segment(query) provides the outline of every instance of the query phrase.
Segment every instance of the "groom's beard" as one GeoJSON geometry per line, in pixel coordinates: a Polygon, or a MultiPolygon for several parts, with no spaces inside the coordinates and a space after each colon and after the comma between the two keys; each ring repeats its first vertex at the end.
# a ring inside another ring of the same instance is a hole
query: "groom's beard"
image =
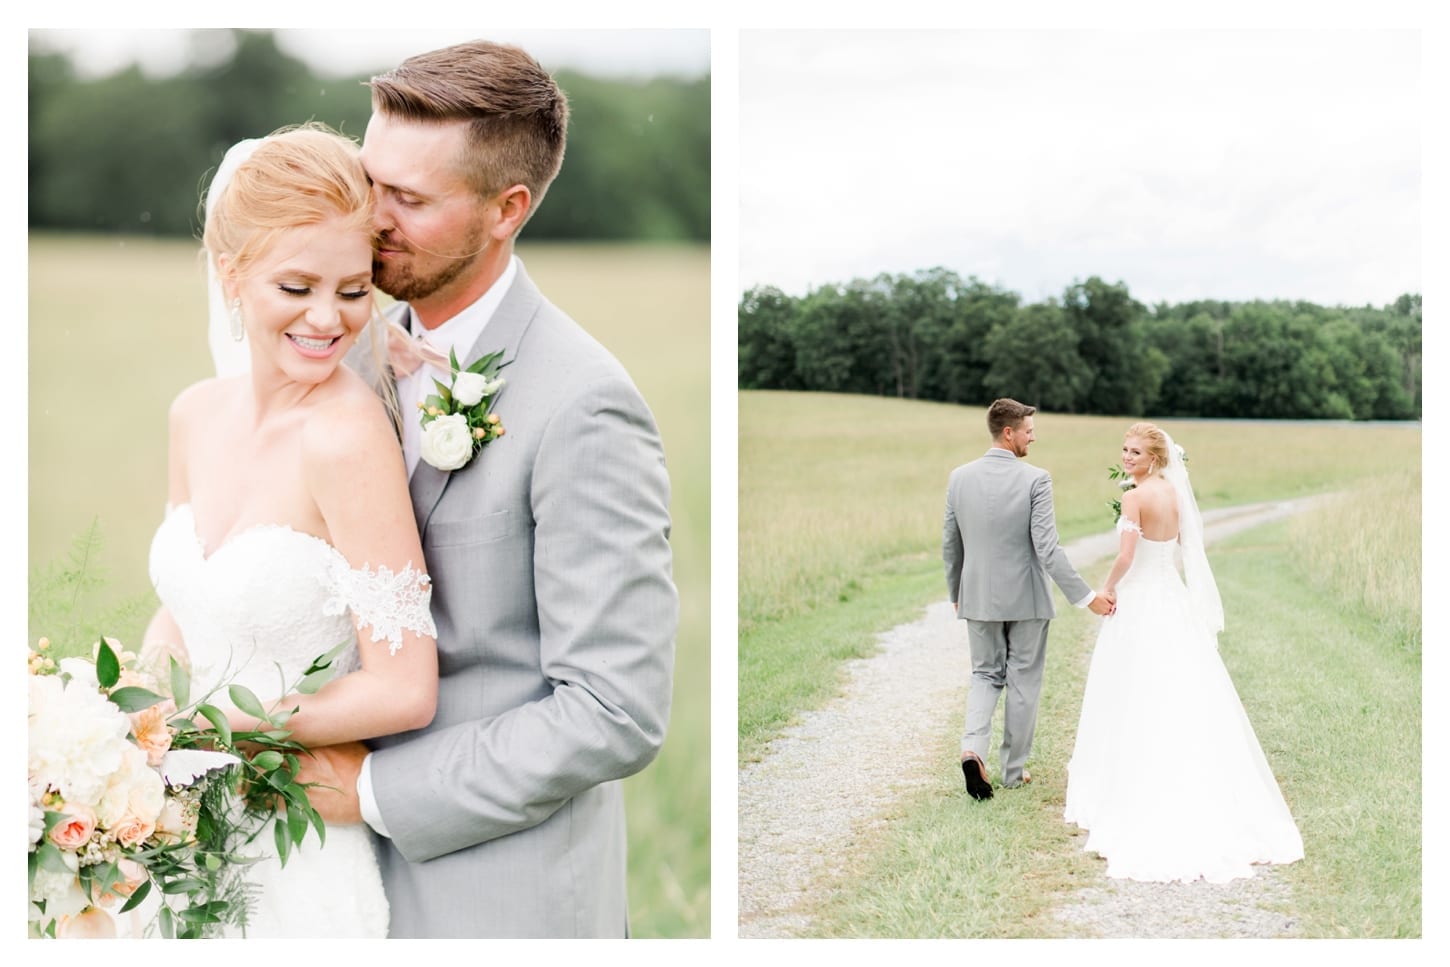
{"type": "Polygon", "coordinates": [[[401,235],[392,233],[383,234],[380,240],[389,248],[405,254],[387,260],[375,259],[373,263],[373,282],[376,287],[399,301],[412,302],[427,298],[468,273],[476,266],[486,247],[482,229],[475,229],[465,238],[461,247],[465,255],[451,256],[439,255],[422,251],[401,235]]]}

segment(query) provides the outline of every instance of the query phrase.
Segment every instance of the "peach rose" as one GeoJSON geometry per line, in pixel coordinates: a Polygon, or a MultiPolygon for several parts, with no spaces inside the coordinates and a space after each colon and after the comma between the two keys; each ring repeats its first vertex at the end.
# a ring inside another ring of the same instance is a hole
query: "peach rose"
{"type": "Polygon", "coordinates": [[[91,907],[78,914],[58,917],[56,935],[58,939],[114,939],[117,935],[115,923],[110,914],[99,908],[91,907]]]}
{"type": "Polygon", "coordinates": [[[138,862],[123,857],[116,862],[122,878],[111,886],[110,890],[99,897],[100,905],[108,908],[115,905],[119,899],[130,897],[147,879],[146,871],[138,862]]]}
{"type": "Polygon", "coordinates": [[[170,749],[173,736],[166,720],[175,712],[175,704],[168,700],[130,715],[132,730],[137,746],[146,753],[148,766],[159,767],[166,752],[170,749]]]}
{"type": "Polygon", "coordinates": [[[118,843],[125,847],[132,847],[141,844],[155,832],[155,824],[138,818],[132,814],[126,814],[110,831],[115,836],[118,843]]]}
{"type": "Polygon", "coordinates": [[[59,810],[68,818],[52,827],[49,834],[52,842],[61,849],[74,850],[78,849],[90,839],[96,829],[97,818],[94,810],[82,804],[73,804],[67,803],[59,810]]]}

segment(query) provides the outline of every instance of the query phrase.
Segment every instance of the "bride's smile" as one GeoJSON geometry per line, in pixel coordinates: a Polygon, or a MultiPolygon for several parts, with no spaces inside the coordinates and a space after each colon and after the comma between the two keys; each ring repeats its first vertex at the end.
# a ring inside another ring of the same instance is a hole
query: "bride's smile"
{"type": "Polygon", "coordinates": [[[253,372],[279,371],[290,381],[312,384],[324,381],[334,372],[367,323],[373,311],[371,274],[373,254],[370,235],[334,218],[310,225],[280,230],[269,254],[250,266],[233,285],[230,298],[238,299],[253,357],[253,372]]]}

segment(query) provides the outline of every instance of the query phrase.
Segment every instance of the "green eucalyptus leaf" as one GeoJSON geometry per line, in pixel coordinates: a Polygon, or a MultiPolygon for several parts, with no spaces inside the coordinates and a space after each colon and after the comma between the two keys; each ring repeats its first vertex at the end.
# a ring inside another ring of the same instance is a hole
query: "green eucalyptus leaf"
{"type": "Polygon", "coordinates": [[[325,846],[326,829],[324,820],[317,811],[309,806],[307,810],[308,817],[317,834],[319,842],[319,846],[325,846]]]}
{"type": "Polygon", "coordinates": [[[170,908],[163,905],[160,910],[158,916],[160,932],[165,939],[174,939],[175,937],[173,918],[170,908]]]}
{"type": "Polygon", "coordinates": [[[119,658],[108,643],[103,639],[98,643],[97,656],[95,664],[98,682],[102,688],[109,689],[119,681],[120,667],[119,658]]]}
{"type": "Polygon", "coordinates": [[[304,673],[305,676],[329,667],[332,663],[352,642],[348,641],[343,641],[327,652],[314,659],[304,673]]]}
{"type": "Polygon", "coordinates": [[[273,824],[275,845],[280,865],[285,867],[286,861],[289,855],[290,843],[287,832],[287,824],[284,817],[278,817],[273,824]]]}
{"type": "Polygon", "coordinates": [[[232,731],[225,715],[221,710],[210,704],[200,704],[197,711],[210,722],[223,745],[232,745],[232,731]]]}
{"type": "Polygon", "coordinates": [[[284,759],[281,753],[273,750],[268,750],[255,755],[252,760],[253,764],[257,767],[264,770],[273,770],[284,764],[284,759]]]}
{"type": "Polygon", "coordinates": [[[151,881],[148,880],[139,885],[127,901],[120,909],[119,913],[127,913],[139,906],[150,893],[152,886],[151,881]]]}
{"type": "Polygon", "coordinates": [[[185,708],[190,702],[190,678],[174,656],[169,659],[169,679],[173,700],[178,708],[185,708]]]}
{"type": "Polygon", "coordinates": [[[268,716],[260,701],[252,691],[245,686],[234,684],[229,686],[228,691],[229,696],[234,705],[243,712],[264,721],[268,720],[268,716]]]}
{"type": "Polygon", "coordinates": [[[302,694],[314,694],[335,676],[331,668],[322,668],[304,676],[297,684],[296,691],[302,694]]]}
{"type": "Polygon", "coordinates": [[[205,885],[204,881],[197,878],[186,877],[169,881],[162,885],[162,892],[167,895],[184,894],[192,893],[202,889],[205,885]]]}
{"type": "Polygon", "coordinates": [[[139,712],[162,701],[164,697],[147,689],[136,686],[129,686],[113,690],[109,696],[110,700],[124,712],[129,713],[139,712]]]}

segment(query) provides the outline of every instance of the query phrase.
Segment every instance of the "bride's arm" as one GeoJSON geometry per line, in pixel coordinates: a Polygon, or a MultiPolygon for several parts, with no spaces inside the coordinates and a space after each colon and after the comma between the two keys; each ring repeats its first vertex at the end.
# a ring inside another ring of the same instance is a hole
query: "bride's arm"
{"type": "Polygon", "coordinates": [[[1141,531],[1141,510],[1138,494],[1131,490],[1122,497],[1121,518],[1133,525],[1129,527],[1120,527],[1120,544],[1118,554],[1103,588],[1104,595],[1110,596],[1115,595],[1117,583],[1131,566],[1141,531]]]}
{"type": "MultiPolygon", "coordinates": [[[[190,415],[198,410],[195,399],[206,392],[206,383],[193,385],[178,395],[171,405],[168,416],[167,513],[189,500],[189,487],[186,472],[186,428],[190,415]]],[[[163,604],[154,615],[143,633],[140,653],[143,662],[161,671],[168,666],[168,658],[175,657],[183,667],[189,667],[189,659],[181,631],[168,609],[163,604]]],[[[200,412],[209,412],[208,407],[201,407],[200,412]]]]}
{"type": "MultiPolygon", "coordinates": [[[[329,539],[354,569],[365,568],[374,575],[383,567],[396,576],[412,568],[411,588],[417,589],[426,570],[407,487],[406,473],[398,443],[381,405],[374,410],[359,406],[356,397],[332,404],[310,419],[302,439],[307,484],[326,523],[329,539]]],[[[400,646],[391,654],[389,640],[373,641],[373,629],[365,624],[358,632],[361,668],[331,681],[314,694],[285,696],[280,707],[299,709],[284,726],[304,745],[317,747],[417,729],[430,723],[435,713],[438,681],[436,645],[425,598],[415,615],[427,627],[402,627],[400,646]]],[[[356,570],[349,577],[367,579],[356,570]]],[[[387,588],[383,596],[390,599],[394,592],[387,588]]]]}

